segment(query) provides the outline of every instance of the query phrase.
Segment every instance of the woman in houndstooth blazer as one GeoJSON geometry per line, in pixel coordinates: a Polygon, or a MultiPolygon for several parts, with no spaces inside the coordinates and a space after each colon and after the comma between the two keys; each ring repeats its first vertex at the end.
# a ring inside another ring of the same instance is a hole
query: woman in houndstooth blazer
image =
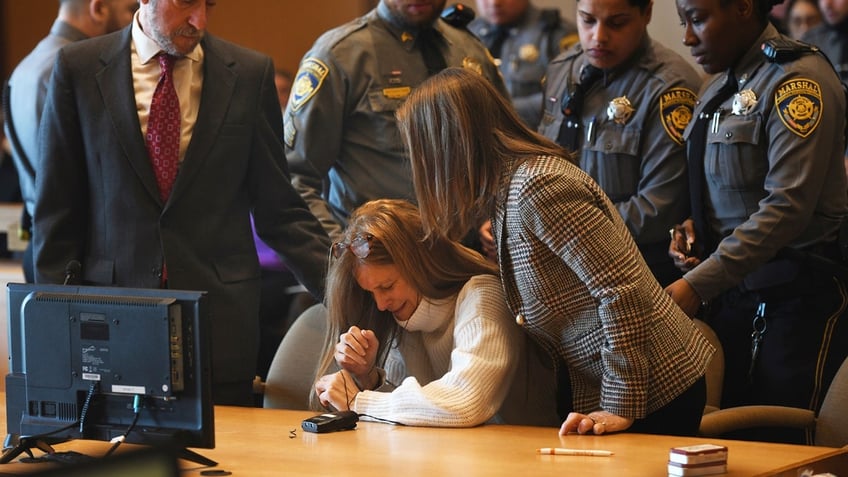
{"type": "Polygon", "coordinates": [[[485,219],[491,218],[506,299],[517,321],[554,359],[558,378],[558,408],[565,419],[559,432],[596,433],[623,431],[692,435],[697,431],[705,400],[704,372],[714,349],[653,278],[615,207],[596,183],[571,162],[569,152],[525,127],[508,102],[478,74],[450,68],[421,85],[397,113],[411,161],[415,188],[426,232],[456,239],[485,219]]]}

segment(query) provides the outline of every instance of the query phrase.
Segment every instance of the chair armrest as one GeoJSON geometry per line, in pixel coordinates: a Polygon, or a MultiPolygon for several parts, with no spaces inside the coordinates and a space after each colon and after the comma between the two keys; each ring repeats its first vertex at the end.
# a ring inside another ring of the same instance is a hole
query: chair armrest
{"type": "Polygon", "coordinates": [[[703,415],[699,430],[699,436],[718,437],[726,433],[739,430],[761,427],[778,427],[814,431],[816,423],[816,417],[812,410],[779,406],[756,405],[720,409],[703,415]]]}

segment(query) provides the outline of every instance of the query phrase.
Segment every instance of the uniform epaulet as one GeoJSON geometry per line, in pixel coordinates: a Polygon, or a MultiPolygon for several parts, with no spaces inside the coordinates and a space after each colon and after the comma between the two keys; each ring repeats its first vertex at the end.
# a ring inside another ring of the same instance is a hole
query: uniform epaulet
{"type": "Polygon", "coordinates": [[[783,37],[778,37],[764,42],[761,46],[761,50],[764,55],[770,62],[780,64],[796,60],[802,56],[817,53],[820,49],[813,45],[783,37]]]}
{"type": "Polygon", "coordinates": [[[315,43],[317,45],[321,44],[324,48],[331,49],[337,44],[355,32],[364,28],[368,25],[368,15],[358,18],[338,27],[328,31],[321,36],[315,43]]]}
{"type": "Polygon", "coordinates": [[[582,45],[577,42],[569,47],[565,52],[568,52],[564,56],[560,57],[556,57],[556,61],[566,61],[571,59],[584,53],[582,47],[582,45]]]}
{"type": "Polygon", "coordinates": [[[476,15],[473,9],[461,3],[456,3],[446,8],[442,11],[441,18],[448,24],[454,27],[462,29],[466,29],[468,24],[474,19],[476,15]]]}

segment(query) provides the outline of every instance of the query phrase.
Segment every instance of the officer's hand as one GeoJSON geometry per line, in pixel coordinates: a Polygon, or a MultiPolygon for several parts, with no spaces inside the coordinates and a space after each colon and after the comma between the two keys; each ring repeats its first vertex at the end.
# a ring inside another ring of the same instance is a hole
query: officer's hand
{"type": "Polygon", "coordinates": [[[668,253],[669,256],[673,259],[675,266],[683,272],[688,272],[697,266],[701,262],[697,257],[696,249],[697,247],[693,220],[687,219],[683,224],[674,226],[670,231],[671,238],[668,253]]]}
{"type": "Polygon", "coordinates": [[[665,290],[671,297],[674,302],[691,318],[695,318],[702,301],[697,293],[685,279],[681,278],[667,286],[665,290]]]}
{"type": "Polygon", "coordinates": [[[484,253],[489,260],[496,262],[497,260],[497,250],[493,238],[491,221],[486,221],[478,230],[479,239],[484,253]]]}

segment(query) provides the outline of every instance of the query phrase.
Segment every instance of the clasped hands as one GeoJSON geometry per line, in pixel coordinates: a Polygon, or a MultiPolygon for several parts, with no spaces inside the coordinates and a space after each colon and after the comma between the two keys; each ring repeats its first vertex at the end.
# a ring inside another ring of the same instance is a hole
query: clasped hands
{"type": "Polygon", "coordinates": [[[559,435],[566,435],[573,432],[580,434],[593,434],[597,435],[614,432],[620,432],[626,430],[633,424],[634,420],[630,418],[619,416],[603,410],[599,410],[585,414],[574,412],[570,412],[560,428],[559,435]]]}
{"type": "Polygon", "coordinates": [[[337,410],[349,410],[357,394],[364,389],[373,389],[379,380],[375,370],[376,356],[379,346],[379,341],[372,330],[363,330],[353,325],[349,330],[341,335],[335,347],[334,358],[341,369],[339,372],[323,376],[315,383],[315,390],[321,404],[325,407],[331,407],[337,410]]]}

